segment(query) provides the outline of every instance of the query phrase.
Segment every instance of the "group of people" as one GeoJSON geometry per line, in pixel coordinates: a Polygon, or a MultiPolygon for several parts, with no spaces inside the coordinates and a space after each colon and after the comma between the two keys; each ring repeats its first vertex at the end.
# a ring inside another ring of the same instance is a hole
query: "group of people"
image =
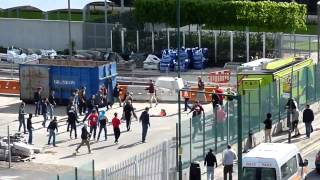
{"type": "MultiPolygon", "coordinates": [[[[294,136],[293,137],[301,136],[298,126],[300,119],[300,114],[297,103],[294,99],[290,98],[289,99],[286,105],[287,113],[287,125],[290,131],[290,133],[294,132],[294,136]]],[[[305,125],[306,133],[306,137],[310,139],[310,135],[313,131],[313,128],[312,123],[314,120],[314,113],[309,104],[306,104],[305,108],[302,113],[302,120],[305,125]]],[[[271,138],[272,122],[272,117],[271,113],[267,113],[267,117],[264,121],[265,127],[265,142],[272,142],[271,138]]]]}
{"type": "MultiPolygon", "coordinates": [[[[118,143],[120,135],[120,129],[121,119],[125,120],[127,131],[130,131],[132,116],[138,120],[135,110],[132,104],[133,98],[132,93],[126,93],[123,99],[120,96],[121,89],[117,83],[113,91],[111,101],[108,97],[108,89],[103,85],[95,95],[93,95],[89,98],[86,97],[86,87],[82,87],[73,91],[69,99],[66,112],[67,116],[67,129],[70,133],[70,139],[75,138],[77,139],[77,126],[80,122],[80,116],[85,116],[82,120],[83,126],[81,130],[81,142],[75,151],[77,152],[82,145],[87,144],[89,153],[91,153],[89,140],[90,142],[91,139],[99,141],[102,133],[104,134],[104,139],[107,140],[107,125],[111,124],[114,131],[114,143],[118,143]],[[120,118],[117,113],[115,113],[110,123],[105,113],[112,107],[115,102],[119,102],[119,106],[123,108],[123,113],[120,118]]],[[[54,98],[55,93],[52,89],[50,92],[49,97],[43,97],[42,92],[43,88],[39,87],[34,94],[35,111],[34,116],[43,115],[42,127],[46,127],[46,121],[50,118],[51,120],[47,128],[48,134],[49,132],[48,145],[56,146],[56,134],[58,131],[58,121],[56,116],[54,116],[54,109],[56,105],[55,96],[54,98]]],[[[32,132],[34,129],[32,126],[32,119],[33,115],[29,114],[27,121],[27,127],[25,123],[25,104],[23,101],[19,108],[19,126],[18,131],[20,131],[23,125],[23,131],[25,134],[29,133],[28,144],[32,144],[32,132]]],[[[148,129],[150,126],[149,106],[142,113],[139,120],[142,124],[142,142],[145,142],[148,129]]],[[[156,106],[158,102],[155,93],[155,87],[152,80],[146,89],[150,95],[150,107],[152,107],[152,101],[156,101],[156,106]]]]}

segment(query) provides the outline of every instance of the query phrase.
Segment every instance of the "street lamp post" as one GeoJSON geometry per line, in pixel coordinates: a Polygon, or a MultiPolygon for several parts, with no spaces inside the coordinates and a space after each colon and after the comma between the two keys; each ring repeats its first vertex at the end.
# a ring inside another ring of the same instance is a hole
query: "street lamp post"
{"type": "Polygon", "coordinates": [[[317,4],[317,29],[318,27],[317,36],[317,61],[319,65],[320,61],[320,1],[318,1],[317,4]]]}
{"type": "MultiPolygon", "coordinates": [[[[179,149],[178,157],[179,165],[178,163],[179,180],[182,180],[182,155],[181,138],[181,98],[180,94],[181,92],[179,89],[178,94],[178,122],[179,126],[178,131],[179,149]]],[[[182,77],[181,76],[180,57],[180,0],[177,0],[177,36],[177,51],[178,69],[178,78],[182,77]]]]}
{"type": "Polygon", "coordinates": [[[107,10],[108,7],[107,0],[104,1],[105,16],[105,41],[106,51],[108,47],[108,41],[107,36],[108,32],[107,17],[107,12],[108,8],[107,10]]]}
{"type": "Polygon", "coordinates": [[[69,56],[70,60],[72,56],[72,47],[71,32],[71,13],[70,0],[68,0],[68,37],[69,51],[69,55],[70,57],[69,56]]]}

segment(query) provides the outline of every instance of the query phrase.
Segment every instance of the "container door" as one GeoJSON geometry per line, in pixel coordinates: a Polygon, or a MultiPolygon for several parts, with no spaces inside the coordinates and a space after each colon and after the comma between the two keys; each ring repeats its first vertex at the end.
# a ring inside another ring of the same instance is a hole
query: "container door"
{"type": "Polygon", "coordinates": [[[48,97],[49,93],[49,68],[46,66],[20,66],[20,96],[22,100],[27,101],[33,101],[33,95],[36,90],[38,87],[42,87],[42,97],[48,97]]]}

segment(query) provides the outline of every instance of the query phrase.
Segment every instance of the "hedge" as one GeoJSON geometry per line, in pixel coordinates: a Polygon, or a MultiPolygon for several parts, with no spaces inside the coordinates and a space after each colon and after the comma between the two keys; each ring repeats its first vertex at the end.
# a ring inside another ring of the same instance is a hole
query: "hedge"
{"type": "MultiPolygon", "coordinates": [[[[204,24],[210,26],[235,26],[258,27],[262,29],[267,29],[271,31],[285,31],[283,30],[294,32],[298,30],[306,30],[306,17],[307,9],[305,5],[294,3],[263,1],[256,2],[246,1],[199,0],[181,0],[181,25],[198,24],[204,24]]],[[[176,23],[176,0],[137,0],[134,2],[135,12],[135,16],[140,23],[165,23],[175,27],[176,23]]]]}

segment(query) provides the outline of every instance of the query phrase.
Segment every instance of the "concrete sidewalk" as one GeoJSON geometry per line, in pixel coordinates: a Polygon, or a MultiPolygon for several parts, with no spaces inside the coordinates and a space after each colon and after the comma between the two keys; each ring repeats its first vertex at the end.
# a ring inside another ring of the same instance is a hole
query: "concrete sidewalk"
{"type": "MultiPolygon", "coordinates": [[[[307,137],[306,139],[305,130],[305,126],[301,119],[300,119],[298,127],[301,135],[297,137],[292,137],[291,142],[291,144],[295,144],[300,150],[303,156],[304,152],[304,148],[305,149],[316,142],[320,141],[320,121],[319,104],[317,103],[312,106],[315,113],[315,120],[312,125],[313,125],[314,131],[309,139],[307,137]]],[[[218,155],[217,153],[218,166],[215,170],[215,180],[223,180],[223,172],[222,159],[222,155],[220,152],[218,155]]],[[[272,142],[277,143],[288,143],[288,135],[287,131],[283,131],[278,135],[272,137],[272,142]]],[[[200,162],[202,177],[202,179],[205,180],[207,179],[206,168],[203,163],[203,161],[200,162]]],[[[238,171],[238,167],[236,162],[234,166],[233,180],[237,180],[238,179],[237,175],[238,171]]],[[[263,143],[264,139],[264,137],[262,139],[260,138],[259,142],[256,143],[260,144],[258,143],[263,143]]],[[[188,172],[184,172],[184,177],[188,177],[188,172]]],[[[234,151],[237,146],[238,145],[233,145],[233,146],[234,151]]],[[[293,131],[292,136],[295,135],[293,131]]],[[[302,113],[300,116],[302,117],[302,113]]]]}

